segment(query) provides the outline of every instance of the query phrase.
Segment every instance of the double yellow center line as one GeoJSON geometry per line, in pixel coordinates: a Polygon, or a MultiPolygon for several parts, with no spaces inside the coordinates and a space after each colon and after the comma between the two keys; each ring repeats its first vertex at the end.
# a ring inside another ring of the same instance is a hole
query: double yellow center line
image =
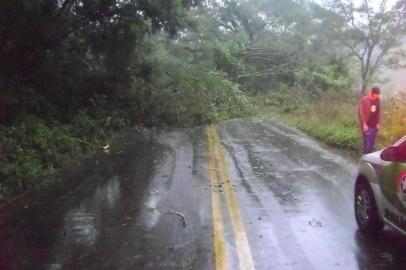
{"type": "Polygon", "coordinates": [[[230,217],[234,235],[240,270],[248,270],[255,269],[254,263],[247,236],[239,208],[238,200],[230,180],[228,169],[224,154],[224,150],[219,138],[217,130],[211,126],[207,128],[208,139],[209,169],[209,175],[212,187],[212,203],[213,225],[214,260],[216,270],[230,269],[230,253],[227,248],[224,232],[225,227],[222,209],[222,196],[225,196],[227,207],[230,217]]]}

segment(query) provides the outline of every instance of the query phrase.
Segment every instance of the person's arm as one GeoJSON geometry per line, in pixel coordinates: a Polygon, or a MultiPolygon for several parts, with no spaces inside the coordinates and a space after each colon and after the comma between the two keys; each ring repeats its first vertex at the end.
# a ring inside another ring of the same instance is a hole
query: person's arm
{"type": "Polygon", "coordinates": [[[368,127],[366,121],[366,117],[364,113],[364,107],[366,106],[365,101],[365,99],[362,99],[360,102],[359,107],[359,111],[360,121],[361,127],[364,132],[366,132],[368,131],[368,127]]]}

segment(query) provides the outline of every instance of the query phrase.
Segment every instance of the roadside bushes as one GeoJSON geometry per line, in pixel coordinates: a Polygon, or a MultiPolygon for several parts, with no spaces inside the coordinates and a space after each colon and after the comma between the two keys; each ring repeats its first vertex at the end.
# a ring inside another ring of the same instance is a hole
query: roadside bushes
{"type": "Polygon", "coordinates": [[[101,146],[110,143],[117,133],[130,125],[129,119],[124,118],[116,112],[112,111],[103,115],[91,116],[87,113],[81,110],[69,123],[64,123],[53,121],[46,121],[40,118],[29,115],[25,115],[17,119],[12,123],[8,125],[0,125],[0,202],[35,186],[39,183],[54,176],[57,170],[61,168],[79,156],[95,150],[101,146]]]}
{"type": "Polygon", "coordinates": [[[135,101],[113,102],[102,99],[94,102],[95,108],[90,107],[86,110],[79,111],[67,122],[48,120],[30,115],[22,115],[12,122],[6,125],[0,125],[0,202],[35,186],[39,183],[54,176],[57,171],[77,157],[94,151],[101,146],[111,143],[115,136],[126,130],[130,130],[137,126],[185,127],[193,125],[212,123],[232,118],[249,116],[257,114],[255,103],[239,89],[238,85],[228,80],[222,73],[211,72],[194,79],[183,79],[174,83],[173,88],[159,89],[146,93],[148,89],[138,92],[138,95],[145,94],[144,99],[139,96],[134,100],[143,100],[142,104],[135,101]]]}
{"type": "Polygon", "coordinates": [[[81,144],[71,138],[63,128],[45,124],[42,120],[32,117],[28,117],[23,121],[19,122],[9,126],[0,126],[0,133],[1,139],[0,144],[1,148],[0,163],[0,179],[1,177],[0,199],[5,199],[6,196],[10,196],[36,185],[39,178],[46,178],[54,173],[56,169],[64,165],[69,159],[69,157],[77,155],[83,151],[81,144]]]}
{"type": "MultiPolygon", "coordinates": [[[[168,40],[166,36],[155,35],[145,42],[145,52],[138,71],[144,74],[132,79],[128,86],[120,84],[110,88],[115,91],[109,93],[108,83],[90,95],[81,96],[86,102],[80,106],[54,106],[50,100],[43,100],[48,107],[41,109],[47,112],[52,109],[55,113],[46,114],[29,112],[29,110],[13,115],[8,123],[0,126],[0,201],[5,200],[34,186],[46,179],[52,178],[58,170],[76,158],[94,151],[99,147],[110,143],[116,135],[136,127],[184,127],[214,123],[232,118],[255,116],[257,112],[255,104],[227,74],[216,69],[212,58],[188,53],[175,42],[168,40]],[[62,117],[55,117],[56,113],[62,117]]],[[[69,98],[57,95],[63,101],[69,98]]],[[[55,89],[55,93],[58,93],[64,89],[55,89]]],[[[84,79],[81,83],[88,82],[84,79]]]]}
{"type": "Polygon", "coordinates": [[[302,116],[294,115],[297,119],[294,123],[297,127],[314,137],[330,145],[342,148],[353,150],[359,152],[362,145],[361,134],[360,135],[357,119],[357,104],[354,99],[335,100],[330,97],[326,97],[315,104],[307,104],[308,108],[305,109],[302,116]]]}
{"type": "Polygon", "coordinates": [[[387,144],[393,143],[399,139],[406,135],[406,93],[400,91],[399,93],[387,101],[387,108],[384,114],[384,134],[387,144]]]}

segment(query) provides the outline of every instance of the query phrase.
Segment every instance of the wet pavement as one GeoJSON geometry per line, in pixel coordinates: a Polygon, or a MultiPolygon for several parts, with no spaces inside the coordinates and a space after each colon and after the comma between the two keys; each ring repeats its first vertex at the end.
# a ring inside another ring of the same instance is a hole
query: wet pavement
{"type": "Polygon", "coordinates": [[[128,143],[112,149],[111,153],[101,153],[84,161],[79,168],[64,171],[62,183],[50,189],[49,197],[34,193],[14,205],[0,209],[0,269],[78,269],[304,269],[406,269],[406,238],[387,228],[380,234],[373,236],[358,233],[353,212],[353,181],[356,175],[356,164],[353,159],[321,145],[297,131],[273,121],[238,121],[227,122],[213,128],[197,128],[158,133],[152,141],[128,143]]]}

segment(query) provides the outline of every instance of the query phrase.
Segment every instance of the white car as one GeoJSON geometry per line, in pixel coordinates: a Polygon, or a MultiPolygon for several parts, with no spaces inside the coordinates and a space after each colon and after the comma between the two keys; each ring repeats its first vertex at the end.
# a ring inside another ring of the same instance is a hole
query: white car
{"type": "Polygon", "coordinates": [[[361,231],[370,232],[377,232],[383,229],[385,224],[389,225],[406,236],[406,136],[393,145],[380,151],[365,155],[361,158],[359,166],[359,171],[355,184],[354,205],[356,221],[361,231]]]}

